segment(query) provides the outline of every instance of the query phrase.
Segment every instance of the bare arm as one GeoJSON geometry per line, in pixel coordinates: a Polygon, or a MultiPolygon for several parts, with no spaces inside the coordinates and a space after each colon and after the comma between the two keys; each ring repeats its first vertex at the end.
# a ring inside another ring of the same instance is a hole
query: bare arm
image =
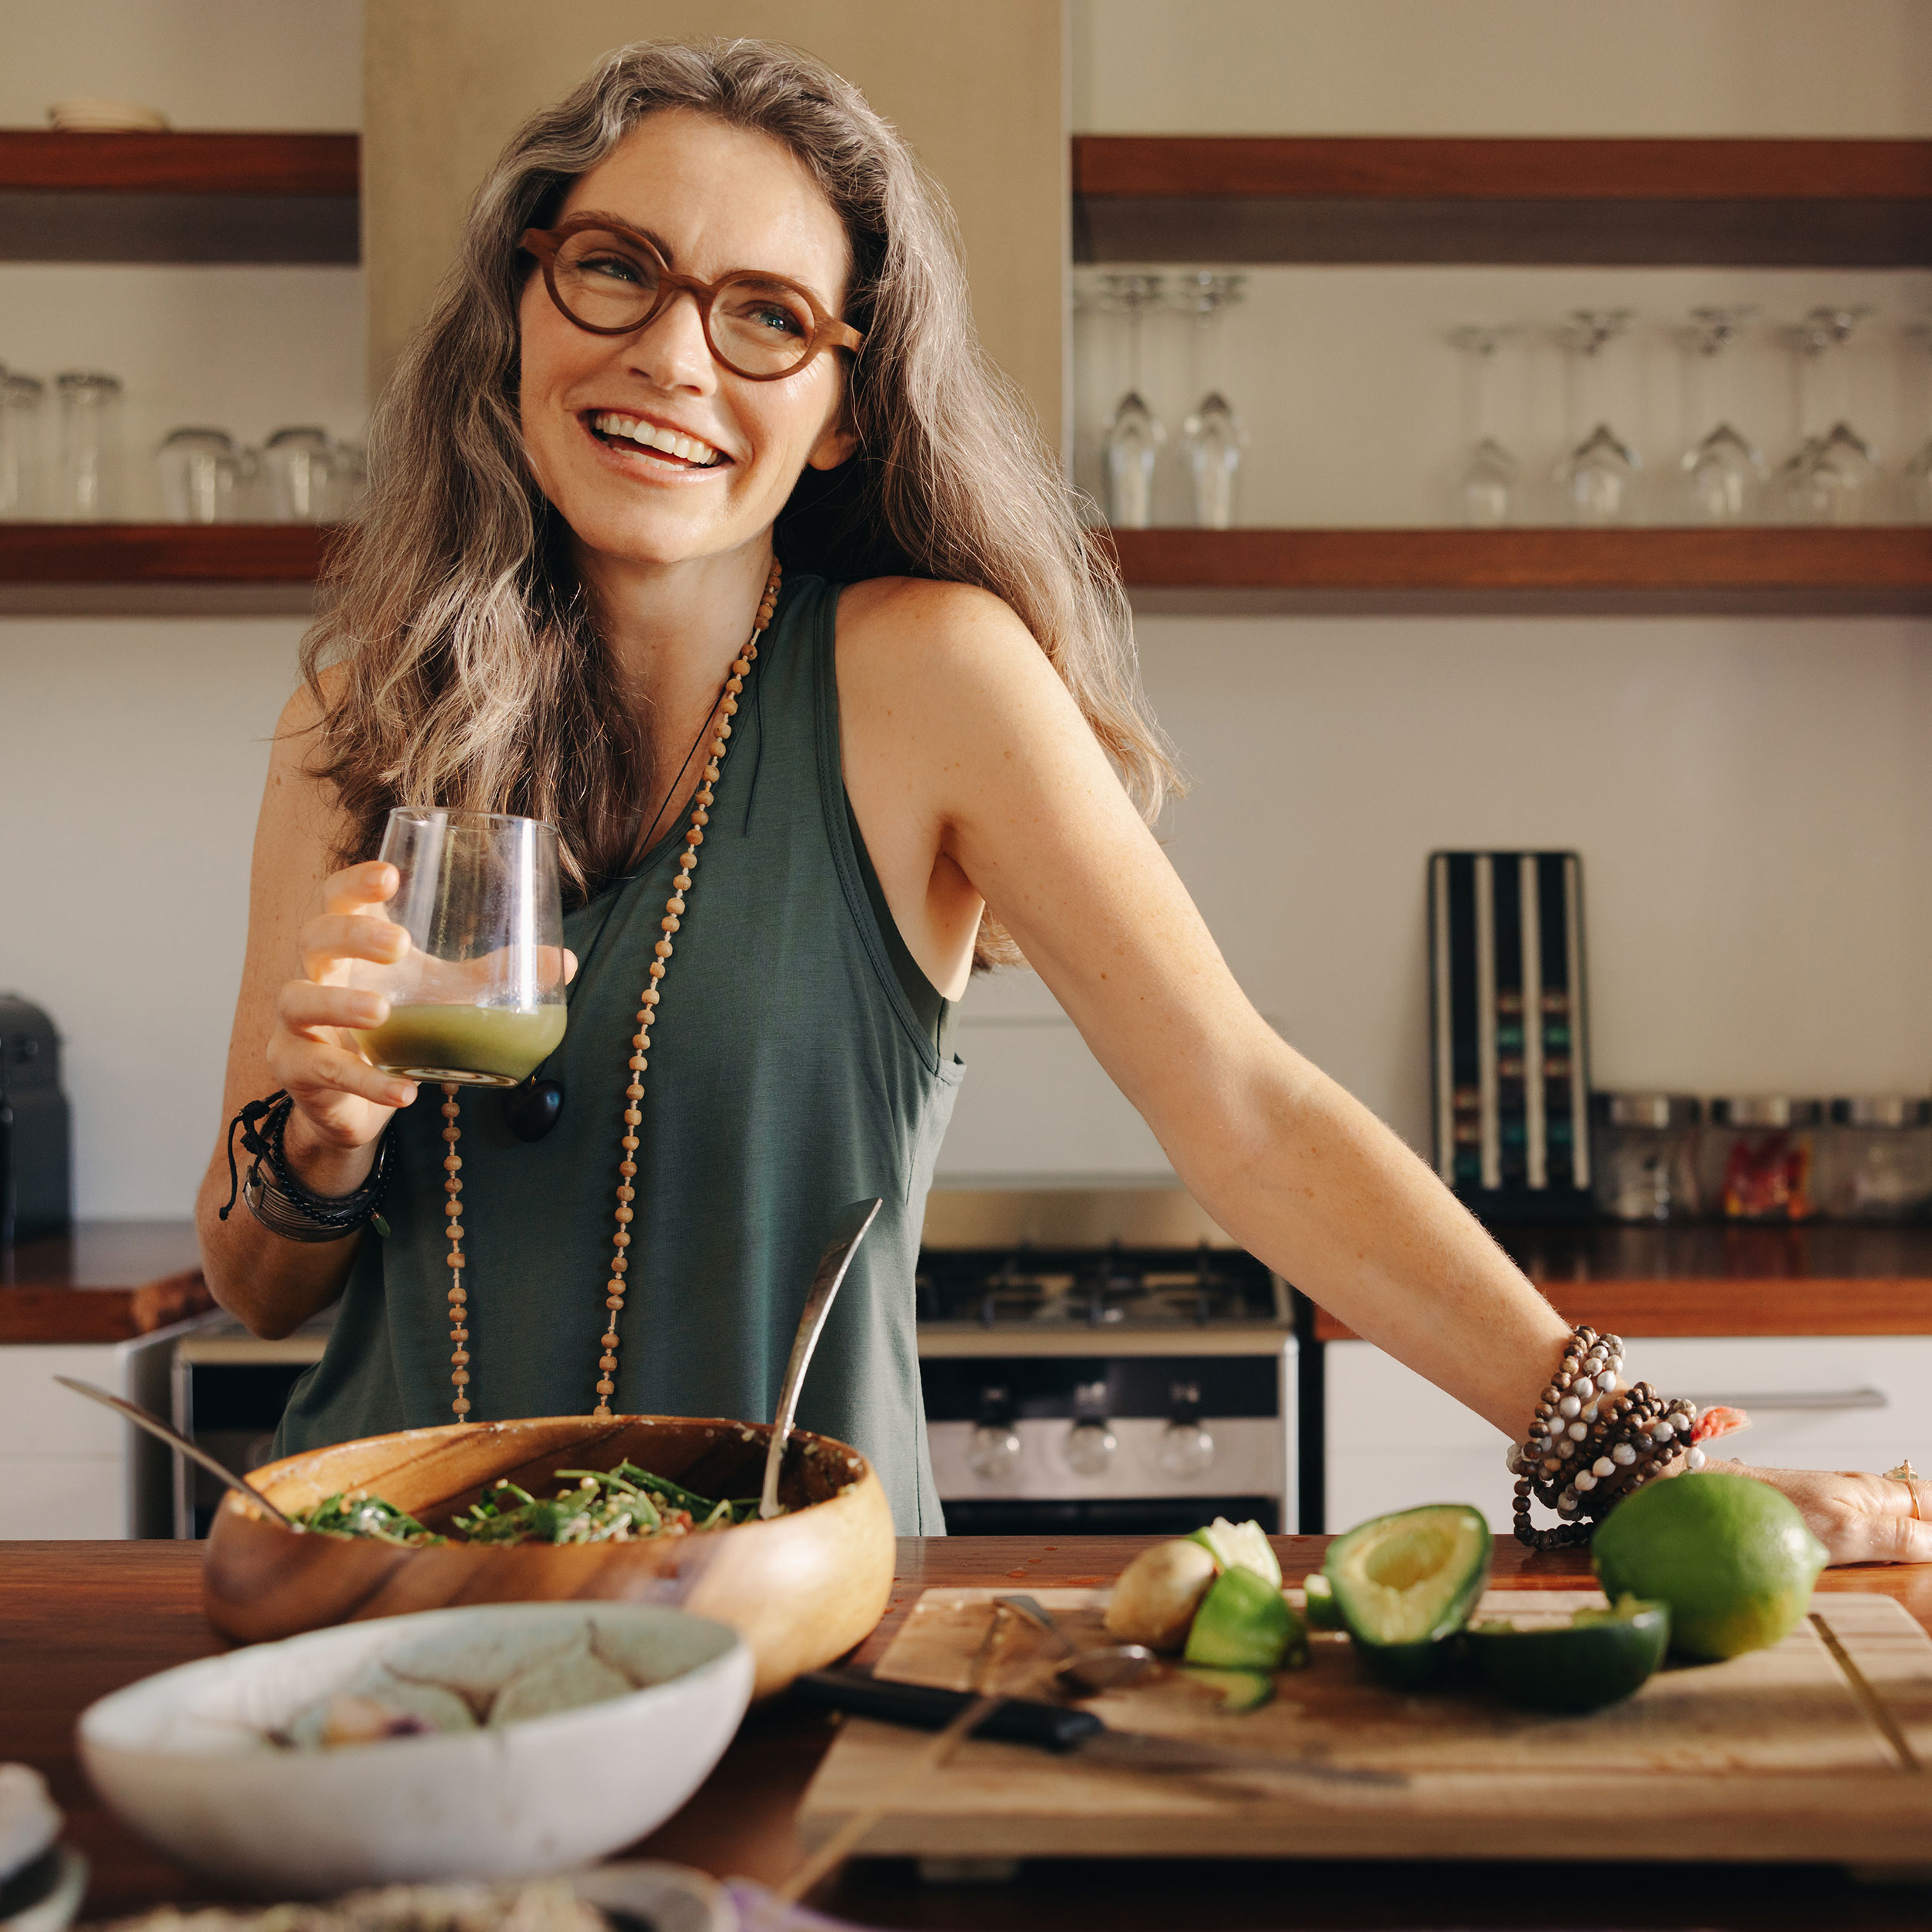
{"type": "MultiPolygon", "coordinates": [[[[278,727],[253,851],[247,951],[228,1056],[222,1111],[225,1124],[247,1102],[285,1087],[297,1101],[285,1136],[285,1151],[304,1184],[320,1194],[352,1193],[371,1171],[377,1139],[395,1107],[414,1098],[414,1084],[376,1071],[335,1031],[342,1025],[379,1024],[387,1003],[338,984],[348,957],[393,958],[399,929],[365,914],[387,896],[393,873],[374,864],[328,877],[334,824],[329,806],[304,764],[316,712],[305,691],[290,700],[278,727]]],[[[258,1335],[283,1336],[341,1294],[361,1235],[314,1245],[285,1241],[262,1229],[238,1200],[225,1222],[218,1216],[229,1191],[225,1140],[215,1148],[197,1200],[197,1221],[207,1279],[217,1300],[258,1335]]]]}
{"type": "MultiPolygon", "coordinates": [[[[1189,1191],[1230,1234],[1325,1308],[1512,1437],[1522,1431],[1568,1337],[1568,1327],[1436,1177],[1385,1125],[1273,1034],[1240,990],[1175,873],[1138,818],[1058,678],[1010,609],[987,595],[942,584],[881,583],[850,591],[851,642],[842,605],[838,658],[848,787],[896,918],[934,984],[955,992],[965,971],[960,946],[983,901],[1008,927],[1111,1077],[1145,1117],[1189,1191]]],[[[1752,1469],[1797,1501],[1835,1561],[1932,1560],[1931,1491],[1877,1476],[1752,1469]]]]}
{"type": "MultiPolygon", "coordinates": [[[[1391,1131],[1272,1032],[1241,991],[1173,868],[1139,818],[1057,675],[1011,611],[993,598],[955,586],[905,583],[849,595],[841,612],[839,662],[849,785],[890,897],[900,847],[940,885],[951,872],[1006,924],[1113,1079],[1146,1118],[1188,1190],[1229,1233],[1341,1318],[1507,1432],[1521,1429],[1562,1351],[1568,1327],[1427,1168],[1391,1131]]],[[[924,964],[936,979],[931,939],[958,927],[915,904],[911,925],[926,923],[924,964]]]]}

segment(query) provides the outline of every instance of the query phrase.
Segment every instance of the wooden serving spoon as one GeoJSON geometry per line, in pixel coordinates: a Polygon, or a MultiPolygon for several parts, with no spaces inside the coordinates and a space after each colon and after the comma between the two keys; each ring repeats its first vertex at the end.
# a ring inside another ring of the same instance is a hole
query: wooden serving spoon
{"type": "Polygon", "coordinates": [[[772,1426],[759,1511],[761,1518],[768,1520],[781,1514],[777,1494],[784,1447],[792,1427],[801,1385],[832,1301],[844,1280],[856,1247],[882,1208],[882,1198],[852,1203],[839,1212],[831,1240],[821,1255],[811,1281],[794,1338],[772,1426]]]}
{"type": "Polygon", "coordinates": [[[218,1477],[223,1484],[247,1497],[275,1521],[293,1530],[299,1527],[258,1489],[184,1437],[150,1411],[89,1382],[64,1375],[55,1375],[53,1379],[65,1387],[117,1411],[218,1477]]]}

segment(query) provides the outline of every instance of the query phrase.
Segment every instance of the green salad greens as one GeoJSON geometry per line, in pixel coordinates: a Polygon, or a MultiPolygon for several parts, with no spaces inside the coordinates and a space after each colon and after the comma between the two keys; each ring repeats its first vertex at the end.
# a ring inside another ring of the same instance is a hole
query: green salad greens
{"type": "Polygon", "coordinates": [[[539,1497],[506,1479],[493,1484],[471,1507],[452,1518],[447,1534],[439,1534],[378,1497],[358,1493],[333,1494],[291,1518],[300,1527],[323,1534],[415,1547],[448,1544],[588,1544],[675,1537],[734,1526],[758,1517],[758,1499],[711,1501],[626,1461],[609,1472],[559,1469],[554,1476],[570,1483],[551,1498],[539,1497]]]}

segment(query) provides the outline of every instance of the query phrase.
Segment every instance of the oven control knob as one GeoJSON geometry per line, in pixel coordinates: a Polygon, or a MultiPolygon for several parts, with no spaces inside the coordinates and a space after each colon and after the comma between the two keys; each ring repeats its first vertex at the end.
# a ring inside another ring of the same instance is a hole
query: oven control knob
{"type": "Polygon", "coordinates": [[[1106,1473],[1118,1450],[1118,1439],[1105,1421],[1091,1420],[1076,1423],[1066,1438],[1063,1452],[1067,1465],[1075,1474],[1094,1478],[1106,1473]]]}
{"type": "Polygon", "coordinates": [[[1197,1421],[1176,1421],[1170,1424],[1163,1433],[1157,1453],[1158,1464],[1165,1474],[1178,1480],[1194,1479],[1207,1473],[1214,1460],[1214,1442],[1208,1430],[1197,1421]]]}
{"type": "Polygon", "coordinates": [[[1011,1477],[1018,1470],[1023,1445],[1017,1431],[1001,1423],[982,1423],[974,1427],[967,1447],[967,1462],[974,1474],[985,1481],[996,1481],[1011,1477]]]}

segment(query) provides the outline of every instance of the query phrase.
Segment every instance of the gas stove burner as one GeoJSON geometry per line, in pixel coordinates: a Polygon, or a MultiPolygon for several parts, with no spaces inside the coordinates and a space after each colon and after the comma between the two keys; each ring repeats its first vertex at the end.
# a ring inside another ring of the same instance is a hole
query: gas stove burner
{"type": "Polygon", "coordinates": [[[1240,1251],[1128,1250],[1116,1244],[1101,1250],[1038,1251],[1025,1245],[1005,1251],[928,1250],[922,1256],[918,1281],[919,1318],[926,1322],[967,1322],[988,1328],[1173,1327],[1225,1323],[1281,1323],[1287,1317],[1275,1284],[1263,1264],[1240,1251]]]}

